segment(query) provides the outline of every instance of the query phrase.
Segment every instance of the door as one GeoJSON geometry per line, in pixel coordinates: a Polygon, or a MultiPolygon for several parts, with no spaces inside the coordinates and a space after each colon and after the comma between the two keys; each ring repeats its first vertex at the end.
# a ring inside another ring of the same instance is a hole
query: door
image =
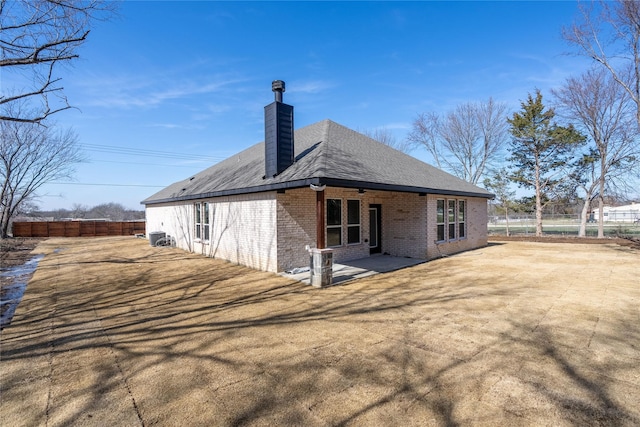
{"type": "Polygon", "coordinates": [[[377,204],[371,204],[369,208],[369,238],[370,254],[381,253],[381,205],[377,204]]]}

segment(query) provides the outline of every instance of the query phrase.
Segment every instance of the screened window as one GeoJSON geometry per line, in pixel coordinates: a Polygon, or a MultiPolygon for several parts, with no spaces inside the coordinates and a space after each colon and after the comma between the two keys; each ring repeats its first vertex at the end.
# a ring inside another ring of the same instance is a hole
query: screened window
{"type": "Polygon", "coordinates": [[[326,210],[327,246],[329,247],[342,245],[342,207],[340,199],[327,199],[326,204],[326,210]]]}
{"type": "Polygon", "coordinates": [[[437,216],[436,220],[437,226],[437,241],[445,241],[445,215],[444,211],[445,207],[445,200],[437,200],[437,216]]]}
{"type": "Polygon", "coordinates": [[[358,200],[347,200],[347,244],[356,244],[361,242],[361,228],[360,201],[358,200]]]}
{"type": "Polygon", "coordinates": [[[195,238],[197,239],[201,239],[202,237],[202,212],[201,210],[202,208],[200,203],[196,203],[195,206],[195,238]]]}
{"type": "Polygon", "coordinates": [[[449,229],[448,237],[450,241],[456,238],[456,200],[448,200],[448,231],[449,229]]]}
{"type": "Polygon", "coordinates": [[[458,200],[458,238],[462,239],[466,237],[466,204],[464,200],[458,200]]]}
{"type": "Polygon", "coordinates": [[[208,241],[209,241],[210,237],[210,222],[209,207],[209,203],[203,203],[203,240],[208,241]]]}
{"type": "Polygon", "coordinates": [[[195,211],[195,238],[199,240],[208,241],[210,238],[210,228],[209,207],[209,203],[197,203],[194,205],[195,211]]]}

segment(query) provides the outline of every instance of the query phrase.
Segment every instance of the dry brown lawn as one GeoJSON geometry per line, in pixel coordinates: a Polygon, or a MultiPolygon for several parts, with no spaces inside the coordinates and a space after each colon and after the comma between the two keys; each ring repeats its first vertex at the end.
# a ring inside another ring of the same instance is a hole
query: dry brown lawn
{"type": "Polygon", "coordinates": [[[640,425],[640,250],[615,244],[599,245],[508,242],[321,290],[282,277],[171,249],[150,247],[144,240],[132,238],[101,238],[97,239],[47,239],[35,249],[46,255],[30,282],[11,325],[2,331],[0,353],[0,424],[8,426],[90,426],[339,425],[466,425],[507,426],[640,425]]]}

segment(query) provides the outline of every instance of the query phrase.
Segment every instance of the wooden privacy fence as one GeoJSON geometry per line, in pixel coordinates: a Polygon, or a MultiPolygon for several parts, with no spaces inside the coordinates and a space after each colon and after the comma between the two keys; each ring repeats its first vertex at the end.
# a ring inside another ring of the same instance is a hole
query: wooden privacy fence
{"type": "Polygon", "coordinates": [[[14,222],[12,226],[14,237],[87,237],[110,236],[120,236],[140,234],[145,234],[145,221],[139,221],[120,222],[102,221],[39,221],[37,222],[14,222]]]}

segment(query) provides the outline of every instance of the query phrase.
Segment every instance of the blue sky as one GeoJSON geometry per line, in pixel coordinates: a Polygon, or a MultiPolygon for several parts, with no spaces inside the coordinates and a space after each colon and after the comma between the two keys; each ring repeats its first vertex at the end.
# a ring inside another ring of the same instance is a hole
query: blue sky
{"type": "MultiPolygon", "coordinates": [[[[356,130],[390,129],[399,141],[406,137],[418,112],[444,112],[463,102],[487,100],[490,96],[517,111],[521,101],[538,87],[550,101],[549,89],[560,85],[569,75],[582,73],[589,65],[584,58],[566,55],[570,48],[561,40],[561,26],[570,24],[578,13],[577,2],[224,2],[202,1],[194,2],[124,1],[117,18],[97,24],[79,53],[82,57],[72,65],[58,70],[70,104],[78,108],[57,114],[58,125],[75,128],[89,161],[78,166],[74,183],[43,186],[38,204],[41,209],[71,208],[72,204],[92,205],[116,201],[129,208],[143,209],[139,202],[166,185],[185,178],[237,152],[263,140],[263,107],[272,101],[271,80],[280,79],[287,83],[284,101],[295,106],[295,128],[328,118],[356,130]]],[[[429,162],[426,150],[417,148],[411,154],[429,162]]]]}

